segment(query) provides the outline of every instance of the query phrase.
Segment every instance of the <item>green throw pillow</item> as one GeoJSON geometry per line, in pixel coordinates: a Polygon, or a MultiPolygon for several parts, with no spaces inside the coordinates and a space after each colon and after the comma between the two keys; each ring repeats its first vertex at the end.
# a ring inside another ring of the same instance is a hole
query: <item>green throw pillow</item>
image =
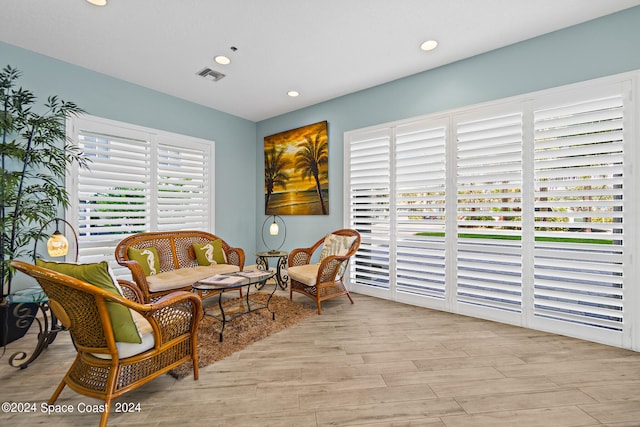
{"type": "Polygon", "coordinates": [[[133,260],[138,262],[141,266],[146,277],[153,275],[160,273],[160,269],[159,258],[156,248],[152,247],[139,249],[131,247],[128,250],[128,256],[129,260],[133,260]]]}
{"type": "Polygon", "coordinates": [[[218,239],[201,244],[193,244],[194,251],[199,265],[204,266],[214,264],[226,264],[227,260],[226,255],[222,247],[222,240],[218,239]]]}
{"type": "MultiPolygon", "coordinates": [[[[114,277],[110,273],[108,264],[105,260],[99,263],[80,264],[51,262],[38,259],[36,265],[67,275],[86,282],[116,295],[123,296],[116,285],[114,277]]],[[[118,342],[141,343],[142,341],[139,333],[134,322],[130,311],[127,307],[112,301],[107,301],[106,304],[115,338],[118,342]]]]}

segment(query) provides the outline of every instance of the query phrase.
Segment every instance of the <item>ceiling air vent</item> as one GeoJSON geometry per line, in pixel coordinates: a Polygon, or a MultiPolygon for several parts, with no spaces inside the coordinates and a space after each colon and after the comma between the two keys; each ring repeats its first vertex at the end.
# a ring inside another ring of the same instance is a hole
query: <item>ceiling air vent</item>
{"type": "Polygon", "coordinates": [[[202,71],[197,72],[197,75],[211,80],[215,82],[225,77],[225,74],[218,72],[207,67],[206,67],[201,70],[202,71]]]}

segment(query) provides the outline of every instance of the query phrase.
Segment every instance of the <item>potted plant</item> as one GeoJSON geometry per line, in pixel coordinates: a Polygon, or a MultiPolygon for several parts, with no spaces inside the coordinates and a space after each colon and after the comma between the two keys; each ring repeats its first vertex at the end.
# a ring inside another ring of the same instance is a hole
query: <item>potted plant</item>
{"type": "MultiPolygon", "coordinates": [[[[6,299],[12,292],[13,272],[9,265],[10,260],[29,256],[36,239],[41,238],[40,229],[57,216],[58,208],[68,206],[68,194],[65,188],[64,179],[67,167],[76,162],[82,167],[86,167],[88,160],[73,144],[66,140],[65,123],[67,117],[84,112],[75,103],[63,101],[56,96],[50,96],[43,105],[36,105],[37,98],[32,92],[16,85],[22,73],[8,65],[0,73],[0,121],[1,143],[0,154],[2,166],[0,177],[0,244],[2,288],[0,296],[0,344],[3,345],[21,337],[29,328],[31,322],[25,322],[26,317],[33,320],[33,316],[24,315],[28,304],[21,303],[20,307],[12,306],[6,299]],[[19,311],[20,319],[9,318],[19,311]]],[[[33,315],[37,308],[33,303],[33,315]]]]}

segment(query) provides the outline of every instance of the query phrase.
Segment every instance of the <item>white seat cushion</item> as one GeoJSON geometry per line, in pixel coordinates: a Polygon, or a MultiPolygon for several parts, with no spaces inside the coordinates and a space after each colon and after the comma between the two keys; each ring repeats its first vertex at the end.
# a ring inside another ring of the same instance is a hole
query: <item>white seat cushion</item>
{"type": "MultiPolygon", "coordinates": [[[[134,310],[130,310],[134,322],[141,336],[142,342],[138,343],[116,342],[116,346],[118,350],[118,355],[120,359],[130,357],[144,352],[153,348],[155,344],[155,340],[152,327],[148,320],[142,315],[134,310]]],[[[111,359],[110,355],[94,353],[93,356],[103,359],[111,359]]]]}
{"type": "Polygon", "coordinates": [[[307,265],[294,266],[288,267],[288,275],[291,279],[302,283],[308,286],[315,286],[319,267],[319,264],[305,264],[307,265]]]}
{"type": "Polygon", "coordinates": [[[191,285],[199,280],[219,274],[233,273],[239,271],[239,266],[228,264],[211,264],[213,265],[183,268],[160,273],[146,278],[151,292],[156,292],[182,288],[191,285]]]}

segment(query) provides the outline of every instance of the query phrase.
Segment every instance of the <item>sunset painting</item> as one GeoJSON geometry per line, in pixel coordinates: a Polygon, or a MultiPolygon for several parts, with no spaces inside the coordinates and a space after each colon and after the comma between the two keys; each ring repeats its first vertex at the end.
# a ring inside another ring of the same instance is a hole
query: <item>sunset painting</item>
{"type": "Polygon", "coordinates": [[[325,215],[329,214],[328,199],[328,145],[327,122],[324,121],[268,136],[264,138],[265,195],[265,215],[325,215]]]}

